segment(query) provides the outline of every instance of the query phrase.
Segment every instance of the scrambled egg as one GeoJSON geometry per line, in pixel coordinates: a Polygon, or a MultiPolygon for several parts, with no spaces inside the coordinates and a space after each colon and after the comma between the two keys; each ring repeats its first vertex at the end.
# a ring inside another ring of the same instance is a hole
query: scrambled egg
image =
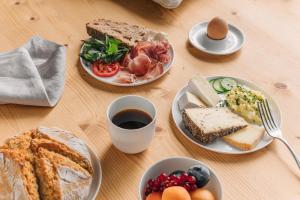
{"type": "Polygon", "coordinates": [[[265,98],[261,92],[253,90],[245,86],[237,86],[237,87],[233,89],[229,92],[227,93],[226,98],[229,108],[234,112],[240,115],[244,118],[250,123],[254,123],[260,125],[262,124],[258,109],[257,103],[263,101],[265,98]]]}

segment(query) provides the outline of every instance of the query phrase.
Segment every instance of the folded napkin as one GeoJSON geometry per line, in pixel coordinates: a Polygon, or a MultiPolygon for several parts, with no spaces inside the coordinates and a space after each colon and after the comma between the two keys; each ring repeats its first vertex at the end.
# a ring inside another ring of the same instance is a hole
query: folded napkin
{"type": "Polygon", "coordinates": [[[65,79],[66,51],[65,47],[39,37],[34,36],[23,46],[10,52],[0,53],[0,104],[9,104],[7,103],[41,106],[55,106],[60,98],[63,92],[65,79]]]}

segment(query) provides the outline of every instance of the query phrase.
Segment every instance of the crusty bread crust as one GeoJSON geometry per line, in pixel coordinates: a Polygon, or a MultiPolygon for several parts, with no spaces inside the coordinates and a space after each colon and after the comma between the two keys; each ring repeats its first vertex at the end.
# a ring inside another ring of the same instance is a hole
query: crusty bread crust
{"type": "Polygon", "coordinates": [[[211,143],[216,139],[219,137],[222,137],[232,133],[243,128],[247,126],[248,125],[242,126],[234,126],[230,128],[225,129],[221,129],[218,131],[208,133],[204,133],[204,131],[195,124],[189,117],[186,112],[185,110],[182,115],[184,125],[192,134],[195,138],[199,140],[203,143],[206,144],[211,143]]]}
{"type": "Polygon", "coordinates": [[[108,35],[123,42],[124,43],[129,46],[134,46],[137,42],[142,41],[144,37],[150,30],[144,27],[139,26],[135,25],[130,25],[125,22],[119,22],[111,20],[105,19],[98,19],[87,23],[86,26],[87,32],[90,36],[98,39],[102,39],[107,35],[108,35]]]}

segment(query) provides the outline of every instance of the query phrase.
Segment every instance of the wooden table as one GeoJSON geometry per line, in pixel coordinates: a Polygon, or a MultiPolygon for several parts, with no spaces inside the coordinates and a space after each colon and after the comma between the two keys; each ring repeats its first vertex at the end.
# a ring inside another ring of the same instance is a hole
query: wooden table
{"type": "Polygon", "coordinates": [[[300,155],[300,128],[299,124],[300,114],[300,53],[300,5],[299,1],[291,1],[275,0],[271,1],[239,0],[185,0],[179,8],[174,10],[167,10],[148,0],[115,0],[111,1],[97,0],[1,0],[0,5],[0,51],[7,51],[23,44],[34,34],[66,45],[68,50],[67,63],[67,77],[64,95],[56,108],[43,108],[13,105],[0,105],[0,131],[1,141],[17,132],[29,129],[41,125],[55,126],[73,131],[94,143],[103,168],[104,178],[97,200],[130,200],[137,199],[139,180],[146,169],[156,161],[171,156],[188,156],[198,159],[212,167],[220,177],[224,191],[224,199],[232,199],[241,200],[245,199],[292,200],[300,199],[300,191],[299,187],[300,173],[287,149],[280,142],[274,142],[266,148],[258,152],[247,155],[235,156],[218,154],[199,148],[179,135],[170,117],[171,102],[176,92],[195,74],[208,75],[227,75],[241,77],[255,82],[271,94],[281,107],[283,119],[283,129],[286,138],[300,155]],[[78,61],[78,55],[82,39],[87,38],[85,23],[95,18],[108,18],[142,25],[168,33],[176,52],[176,58],[172,69],[166,76],[151,84],[134,88],[122,88],[112,87],[99,83],[83,72],[78,61]],[[125,155],[112,146],[107,130],[105,114],[106,108],[114,98],[128,94],[136,94],[147,97],[156,104],[158,111],[158,121],[155,138],[147,151],[136,155],[125,155]],[[225,57],[214,57],[203,54],[194,49],[187,41],[188,30],[197,22],[209,20],[217,14],[243,30],[246,36],[246,42],[241,52],[225,57]]]}

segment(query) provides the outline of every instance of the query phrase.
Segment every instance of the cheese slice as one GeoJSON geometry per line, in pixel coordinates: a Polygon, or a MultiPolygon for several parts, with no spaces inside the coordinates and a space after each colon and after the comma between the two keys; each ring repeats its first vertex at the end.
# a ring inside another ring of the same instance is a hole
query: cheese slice
{"type": "Polygon", "coordinates": [[[200,76],[196,76],[189,81],[188,86],[188,91],[192,93],[202,100],[205,104],[211,107],[216,106],[221,99],[218,94],[217,94],[209,83],[206,79],[200,76]]]}
{"type": "Polygon", "coordinates": [[[264,129],[265,128],[250,124],[247,127],[229,135],[223,137],[224,140],[231,145],[236,148],[243,150],[250,150],[254,148],[260,141],[264,133],[264,129]]]}
{"type": "Polygon", "coordinates": [[[184,93],[179,99],[178,106],[179,104],[179,109],[182,111],[187,108],[193,108],[202,107],[206,107],[205,105],[198,97],[191,93],[187,91],[187,92],[184,93]]]}

